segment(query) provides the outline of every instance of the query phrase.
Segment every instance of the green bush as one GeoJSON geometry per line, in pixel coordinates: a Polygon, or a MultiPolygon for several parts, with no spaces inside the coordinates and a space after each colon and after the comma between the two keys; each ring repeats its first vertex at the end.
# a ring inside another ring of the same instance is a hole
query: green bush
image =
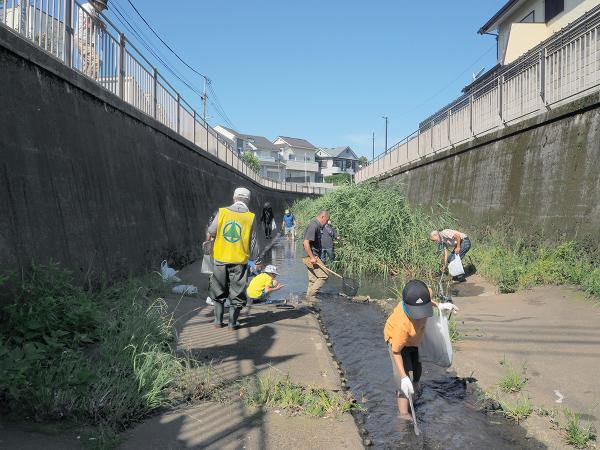
{"type": "Polygon", "coordinates": [[[444,210],[434,218],[420,210],[410,206],[400,185],[390,184],[361,183],[343,186],[324,196],[316,199],[304,199],[296,203],[293,208],[300,227],[306,225],[319,211],[324,209],[330,212],[332,222],[342,239],[336,250],[338,268],[350,274],[397,275],[404,279],[419,277],[431,281],[435,272],[439,270],[440,256],[432,242],[428,240],[428,235],[431,230],[451,226],[453,222],[449,214],[444,210]]]}
{"type": "Polygon", "coordinates": [[[327,183],[331,183],[337,186],[340,185],[348,184],[351,182],[352,178],[351,174],[345,173],[339,173],[341,174],[337,174],[325,177],[324,180],[327,183]]]}
{"type": "Polygon", "coordinates": [[[131,280],[97,293],[90,293],[74,286],[69,273],[56,265],[36,266],[22,279],[13,274],[3,277],[0,285],[4,294],[0,308],[0,401],[9,411],[34,417],[39,420],[66,419],[81,424],[103,425],[119,430],[157,409],[174,401],[180,382],[186,375],[186,366],[171,347],[173,340],[172,321],[164,300],[155,298],[163,292],[159,281],[131,280]]]}

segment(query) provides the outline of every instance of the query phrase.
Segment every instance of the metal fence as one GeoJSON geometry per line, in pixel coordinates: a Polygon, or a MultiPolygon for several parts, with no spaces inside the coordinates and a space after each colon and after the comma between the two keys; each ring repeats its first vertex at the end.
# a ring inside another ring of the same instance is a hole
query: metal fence
{"type": "Polygon", "coordinates": [[[412,164],[426,157],[549,110],[557,106],[589,93],[600,86],[600,7],[596,7],[574,22],[509,65],[502,67],[489,81],[484,79],[465,94],[423,122],[418,130],[390,148],[356,173],[355,180],[360,182],[412,164]]]}
{"type": "Polygon", "coordinates": [[[99,15],[103,25],[93,17],[95,11],[73,0],[0,0],[0,23],[54,56],[68,66],[94,80],[103,87],[139,110],[158,121],[261,185],[270,188],[302,193],[325,194],[329,188],[309,186],[305,184],[280,182],[261,177],[245,164],[236,150],[198,115],[196,111],[159,72],[155,67],[104,14],[99,15]]]}

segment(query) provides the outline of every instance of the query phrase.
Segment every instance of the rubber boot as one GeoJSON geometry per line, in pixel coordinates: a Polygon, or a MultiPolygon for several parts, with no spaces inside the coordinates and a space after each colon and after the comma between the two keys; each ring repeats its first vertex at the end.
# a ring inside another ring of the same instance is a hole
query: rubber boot
{"type": "Polygon", "coordinates": [[[242,308],[232,306],[229,309],[229,328],[234,329],[235,329],[239,328],[240,324],[238,323],[238,319],[242,308]]]}
{"type": "Polygon", "coordinates": [[[214,303],[214,315],[215,317],[214,322],[214,326],[217,327],[221,327],[223,326],[224,304],[220,301],[215,300],[214,303]]]}

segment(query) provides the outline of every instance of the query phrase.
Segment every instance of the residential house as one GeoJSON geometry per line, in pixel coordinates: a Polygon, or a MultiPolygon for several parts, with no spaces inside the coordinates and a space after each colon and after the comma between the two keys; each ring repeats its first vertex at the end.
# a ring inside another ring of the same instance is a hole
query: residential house
{"type": "Polygon", "coordinates": [[[316,161],[316,154],[318,150],[313,144],[304,139],[279,136],[272,142],[281,152],[286,165],[286,173],[285,178],[287,182],[297,182],[301,183],[308,182],[315,183],[319,177],[319,167],[316,161]]]}
{"type": "Polygon", "coordinates": [[[243,153],[244,147],[244,142],[242,138],[240,138],[241,134],[234,130],[230,128],[225,127],[221,125],[217,125],[214,129],[219,135],[226,140],[228,144],[230,144],[232,148],[236,149],[239,154],[243,153]]]}
{"type": "Polygon", "coordinates": [[[244,151],[252,151],[258,158],[261,164],[261,176],[270,179],[281,182],[285,181],[286,167],[286,161],[283,160],[283,155],[279,147],[278,147],[266,138],[262,136],[250,135],[239,135],[245,144],[244,151]]]}
{"type": "Polygon", "coordinates": [[[337,174],[346,173],[353,176],[357,169],[358,163],[358,157],[349,146],[340,146],[342,147],[330,148],[320,148],[316,154],[316,159],[319,165],[320,173],[320,178],[325,179],[325,177],[331,176],[337,174]]]}
{"type": "Polygon", "coordinates": [[[600,0],[510,0],[499,10],[480,28],[479,33],[497,35],[497,50],[498,64],[503,65],[509,64],[560,30],[600,4],[600,0]]]}
{"type": "Polygon", "coordinates": [[[218,124],[215,129],[222,137],[226,139],[240,155],[248,151],[253,152],[258,158],[261,164],[261,170],[260,175],[265,178],[271,179],[277,181],[285,181],[286,166],[279,148],[265,137],[256,135],[243,134],[218,124]]]}

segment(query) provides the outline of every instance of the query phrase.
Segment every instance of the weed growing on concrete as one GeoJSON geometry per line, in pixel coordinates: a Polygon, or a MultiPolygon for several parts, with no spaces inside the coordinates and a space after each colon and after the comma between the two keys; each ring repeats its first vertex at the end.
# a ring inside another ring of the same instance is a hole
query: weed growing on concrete
{"type": "Polygon", "coordinates": [[[500,406],[501,404],[503,414],[508,418],[517,422],[517,423],[527,418],[532,413],[533,409],[530,403],[528,398],[526,396],[522,396],[514,402],[511,402],[507,400],[500,401],[500,406]]]}
{"type": "MultiPolygon", "coordinates": [[[[172,321],[165,302],[157,297],[163,290],[158,279],[131,280],[94,293],[85,291],[75,286],[69,273],[55,264],[34,267],[23,278],[13,274],[3,278],[0,308],[0,399],[13,413],[33,416],[37,420],[65,419],[83,426],[102,426],[92,441],[111,441],[110,435],[139,420],[158,408],[178,400],[177,393],[186,392],[192,372],[190,362],[178,357],[172,348],[173,339],[172,321]]],[[[203,394],[192,393],[186,396],[196,397],[203,394]]]]}
{"type": "Polygon", "coordinates": [[[526,376],[526,367],[524,364],[520,372],[513,369],[511,364],[505,363],[506,371],[504,375],[500,380],[498,384],[501,389],[505,392],[520,392],[528,380],[526,376]]]}
{"type": "Polygon", "coordinates": [[[596,432],[591,424],[583,424],[578,414],[573,413],[571,410],[567,409],[563,412],[567,421],[564,429],[566,442],[573,447],[580,449],[584,449],[588,447],[591,441],[596,441],[596,432]]]}
{"type": "Polygon", "coordinates": [[[455,343],[459,341],[461,337],[460,331],[458,329],[458,325],[455,319],[451,318],[448,323],[449,325],[449,330],[450,338],[452,343],[455,343]]]}
{"type": "Polygon", "coordinates": [[[344,395],[331,392],[323,388],[311,386],[305,386],[294,382],[288,377],[282,378],[270,371],[267,375],[254,379],[245,379],[240,384],[240,394],[248,406],[264,406],[284,409],[293,414],[305,414],[310,416],[321,417],[338,416],[349,411],[362,409],[350,394],[344,395]]]}

